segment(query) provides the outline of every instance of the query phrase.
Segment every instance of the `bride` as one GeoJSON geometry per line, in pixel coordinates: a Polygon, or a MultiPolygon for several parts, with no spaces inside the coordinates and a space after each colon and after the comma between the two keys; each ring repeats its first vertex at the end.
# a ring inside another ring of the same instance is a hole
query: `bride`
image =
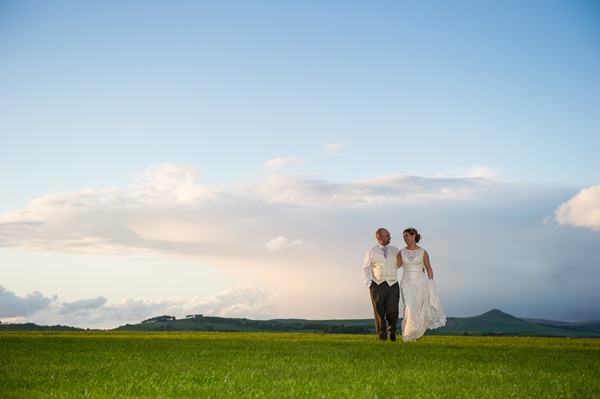
{"type": "Polygon", "coordinates": [[[434,329],[446,325],[446,318],[433,278],[433,271],[431,267],[427,251],[417,245],[422,237],[415,228],[409,228],[403,231],[403,237],[407,246],[401,249],[397,257],[398,267],[404,268],[401,284],[401,295],[404,305],[404,317],[401,324],[403,341],[413,341],[424,335],[426,329],[434,329]]]}

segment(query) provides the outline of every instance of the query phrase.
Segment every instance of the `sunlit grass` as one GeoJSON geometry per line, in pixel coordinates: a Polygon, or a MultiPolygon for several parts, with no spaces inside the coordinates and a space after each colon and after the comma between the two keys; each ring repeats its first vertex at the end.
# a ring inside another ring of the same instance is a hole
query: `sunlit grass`
{"type": "Polygon", "coordinates": [[[22,333],[0,333],[0,393],[3,398],[232,398],[270,397],[325,398],[476,398],[491,397],[600,398],[600,340],[548,338],[466,337],[426,336],[414,343],[377,342],[373,336],[347,335],[256,333],[128,333],[114,332],[22,333]]]}

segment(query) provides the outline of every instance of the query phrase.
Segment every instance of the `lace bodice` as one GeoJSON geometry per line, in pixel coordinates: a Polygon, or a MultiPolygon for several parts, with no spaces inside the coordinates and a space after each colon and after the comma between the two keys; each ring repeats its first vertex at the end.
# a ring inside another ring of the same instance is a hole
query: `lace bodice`
{"type": "Polygon", "coordinates": [[[406,271],[423,271],[424,265],[423,259],[425,250],[423,248],[419,248],[415,250],[410,250],[406,248],[403,248],[399,251],[401,252],[403,268],[406,271]]]}

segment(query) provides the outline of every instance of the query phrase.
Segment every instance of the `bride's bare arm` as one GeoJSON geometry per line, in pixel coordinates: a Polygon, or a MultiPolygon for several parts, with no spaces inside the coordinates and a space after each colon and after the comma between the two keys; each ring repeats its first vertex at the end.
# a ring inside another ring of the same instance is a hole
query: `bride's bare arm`
{"type": "Polygon", "coordinates": [[[433,272],[432,268],[430,264],[429,256],[426,250],[424,252],[423,261],[424,259],[425,268],[427,273],[428,279],[432,280],[433,278],[433,272]]]}

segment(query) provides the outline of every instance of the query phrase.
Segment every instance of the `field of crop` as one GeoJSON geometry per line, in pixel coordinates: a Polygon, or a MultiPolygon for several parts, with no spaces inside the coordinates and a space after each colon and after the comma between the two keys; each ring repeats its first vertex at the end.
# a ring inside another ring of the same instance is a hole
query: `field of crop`
{"type": "Polygon", "coordinates": [[[6,398],[341,398],[600,398],[600,339],[426,336],[414,343],[380,342],[370,335],[341,335],[286,333],[147,333],[89,331],[85,332],[0,332],[0,397],[6,398]]]}

